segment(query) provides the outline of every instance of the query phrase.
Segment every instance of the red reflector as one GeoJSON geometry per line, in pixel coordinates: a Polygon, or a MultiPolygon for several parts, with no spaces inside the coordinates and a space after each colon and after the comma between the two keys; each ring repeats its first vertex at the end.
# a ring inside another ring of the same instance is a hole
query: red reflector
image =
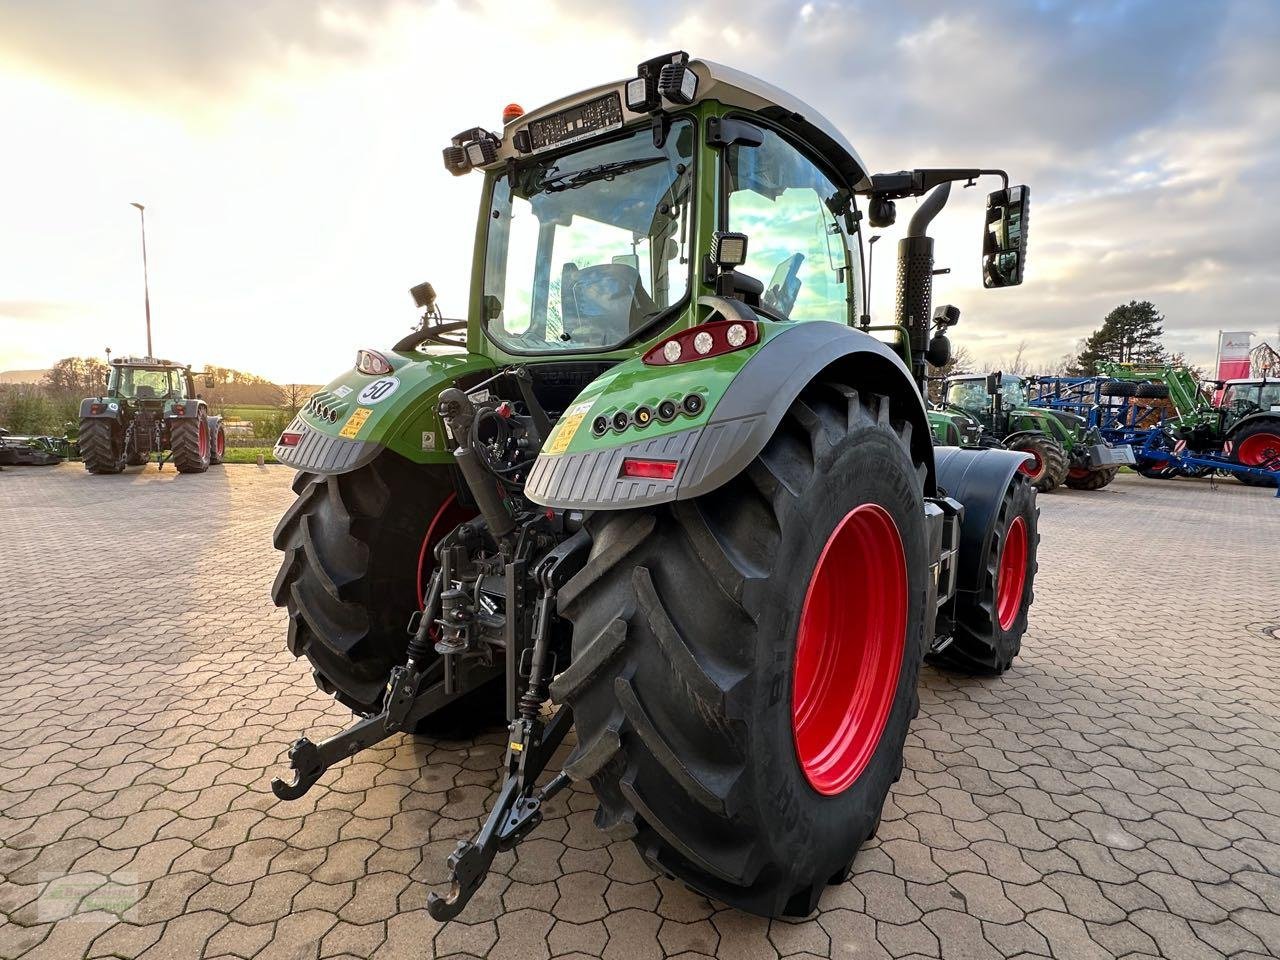
{"type": "Polygon", "coordinates": [[[279,438],[278,445],[289,447],[294,447],[298,445],[302,437],[302,433],[290,432],[283,432],[279,438]]]}
{"type": "Polygon", "coordinates": [[[174,405],[173,410],[174,414],[178,416],[185,416],[185,406],[179,405],[174,405]]]}
{"type": "Polygon", "coordinates": [[[91,414],[100,414],[105,410],[105,406],[102,404],[92,404],[90,408],[91,414]]]}
{"type": "Polygon", "coordinates": [[[620,474],[620,478],[636,478],[666,480],[673,480],[680,461],[655,460],[628,458],[623,458],[620,474]]]}

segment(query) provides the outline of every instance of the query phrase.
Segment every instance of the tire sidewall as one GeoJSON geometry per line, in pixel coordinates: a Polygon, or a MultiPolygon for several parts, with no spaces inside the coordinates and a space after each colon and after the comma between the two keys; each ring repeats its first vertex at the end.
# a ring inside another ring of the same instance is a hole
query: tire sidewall
{"type": "Polygon", "coordinates": [[[860,843],[874,832],[885,794],[901,772],[903,740],[918,703],[916,687],[923,648],[927,563],[922,498],[907,448],[888,427],[875,425],[848,434],[819,460],[815,481],[778,513],[782,534],[772,577],[752,582],[756,588],[743,598],[758,616],[756,671],[749,718],[750,756],[757,759],[749,774],[757,780],[750,794],[766,807],[758,812],[760,821],[777,825],[770,838],[775,847],[773,862],[793,865],[798,877],[814,876],[813,857],[827,858],[819,873],[825,877],[847,866],[860,843]],[[886,726],[872,758],[857,780],[840,795],[822,796],[809,784],[797,757],[792,728],[792,690],[798,625],[811,574],[832,530],[855,507],[864,503],[878,503],[892,515],[902,541],[907,574],[907,626],[897,688],[886,726]]]}

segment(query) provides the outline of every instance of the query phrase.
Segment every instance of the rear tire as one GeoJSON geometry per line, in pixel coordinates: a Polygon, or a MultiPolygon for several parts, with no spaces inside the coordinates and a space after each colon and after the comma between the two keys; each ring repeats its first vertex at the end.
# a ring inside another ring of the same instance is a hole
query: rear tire
{"type": "Polygon", "coordinates": [[[956,600],[956,621],[952,642],[930,659],[937,664],[966,673],[996,675],[1007,670],[1020,651],[1021,639],[1027,628],[1029,609],[1034,599],[1033,585],[1038,568],[1038,508],[1033,487],[1023,475],[1016,473],[1007,490],[996,519],[979,592],[959,591],[956,600]],[[1024,560],[1021,565],[1015,563],[1019,540],[1024,560]],[[1021,585],[1016,580],[1020,566],[1022,575],[1021,585]]]}
{"type": "Polygon", "coordinates": [[[92,474],[117,474],[123,471],[126,465],[126,459],[119,423],[114,419],[81,419],[79,430],[78,442],[85,469],[92,474]]]}
{"type": "Polygon", "coordinates": [[[1118,467],[1089,470],[1081,468],[1071,469],[1065,481],[1066,486],[1072,489],[1092,491],[1102,489],[1111,483],[1119,471],[1118,467]]]}
{"type": "Polygon", "coordinates": [[[210,464],[210,438],[206,413],[202,409],[195,418],[174,419],[170,420],[170,446],[174,465],[180,473],[204,473],[210,464]]]}
{"type": "Polygon", "coordinates": [[[1018,469],[1040,493],[1047,493],[1063,483],[1069,472],[1067,456],[1061,444],[1047,436],[1025,437],[1010,449],[1031,454],[1035,458],[1018,469]]]}
{"type": "MultiPolygon", "coordinates": [[[[1265,464],[1280,463],[1280,422],[1280,418],[1264,417],[1246,425],[1230,436],[1233,446],[1233,459],[1238,463],[1262,468],[1265,464]]],[[[1263,480],[1241,474],[1235,474],[1238,480],[1246,485],[1261,487],[1276,487],[1276,481],[1263,480]]],[[[1280,481],[1280,472],[1276,477],[1280,481]]]]}
{"type": "MultiPolygon", "coordinates": [[[[411,615],[418,609],[418,559],[429,524],[453,491],[450,475],[443,467],[419,467],[388,451],[368,465],[350,473],[327,477],[300,471],[292,486],[298,497],[279,522],[274,533],[274,546],[286,553],[272,589],[272,601],[289,612],[288,650],[295,656],[309,659],[317,686],[360,715],[376,712],[381,706],[390,669],[405,661],[408,641],[406,630],[411,615]]],[[[470,696],[454,701],[423,723],[422,732],[458,735],[472,718],[489,721],[496,711],[471,704],[470,696]]],[[[462,520],[445,512],[439,525],[445,532],[462,520]]]]}
{"type": "Polygon", "coordinates": [[[591,559],[560,593],[559,612],[573,623],[573,659],[552,683],[552,697],[573,707],[579,742],[565,768],[575,780],[590,779],[599,800],[596,825],[616,838],[631,836],[650,863],[708,896],[759,916],[809,915],[828,881],[845,874],[860,845],[874,833],[888,790],[900,774],[907,726],[918,710],[917,679],[923,650],[927,568],[922,492],[925,467],[912,461],[909,423],[892,417],[889,400],[826,384],[811,387],[794,403],[765,449],[743,473],[707,497],[652,509],[598,513],[588,522],[594,539],[591,559]],[[890,517],[901,548],[861,555],[857,576],[843,577],[846,605],[814,601],[813,609],[842,627],[811,646],[810,589],[828,601],[829,551],[843,549],[845,530],[880,523],[890,517]],[[825,744],[824,710],[856,710],[873,701],[881,705],[867,724],[846,722],[842,730],[860,730],[860,765],[850,763],[845,740],[832,749],[830,769],[814,761],[813,743],[825,744]],[[818,687],[812,654],[797,668],[797,647],[836,652],[821,665],[845,665],[837,635],[864,652],[860,677],[843,688],[818,687]],[[879,612],[896,610],[900,591],[902,615],[885,628],[879,612]],[[875,591],[879,569],[900,589],[875,591]]]}

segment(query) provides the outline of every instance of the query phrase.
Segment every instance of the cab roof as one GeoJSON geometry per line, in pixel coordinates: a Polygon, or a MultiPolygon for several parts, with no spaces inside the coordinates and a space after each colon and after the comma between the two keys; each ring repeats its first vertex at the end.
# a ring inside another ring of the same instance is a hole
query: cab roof
{"type": "Polygon", "coordinates": [[[187,365],[168,360],[149,357],[125,357],[110,360],[110,366],[123,367],[158,369],[172,369],[183,370],[187,369],[187,365]]]}
{"type": "MultiPolygon", "coordinates": [[[[693,104],[711,100],[758,115],[764,120],[794,134],[819,152],[851,188],[870,173],[860,156],[840,131],[816,109],[788,93],[752,75],[712,61],[690,59],[689,66],[699,79],[693,104]]],[[[615,91],[621,100],[624,128],[650,121],[650,114],[633,112],[626,107],[625,86],[632,76],[570,95],[523,114],[505,125],[497,159],[489,168],[530,156],[516,151],[513,144],[514,134],[537,120],[615,91]]],[[[677,106],[673,112],[686,108],[677,106]]]]}

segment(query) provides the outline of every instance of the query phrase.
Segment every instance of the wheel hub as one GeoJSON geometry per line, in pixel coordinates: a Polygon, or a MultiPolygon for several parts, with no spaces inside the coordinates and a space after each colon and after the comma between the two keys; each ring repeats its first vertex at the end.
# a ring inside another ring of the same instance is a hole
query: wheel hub
{"type": "Polygon", "coordinates": [[[1039,475],[1043,466],[1043,461],[1038,452],[1032,449],[1025,449],[1017,451],[1029,455],[1030,459],[1023,461],[1019,467],[1020,472],[1034,478],[1039,475]]]}
{"type": "Polygon", "coordinates": [[[996,612],[998,622],[1002,630],[1009,630],[1013,625],[1021,608],[1025,582],[1028,544],[1026,527],[1022,516],[1013,517],[1006,531],[999,562],[996,597],[996,612]]]}
{"type": "Polygon", "coordinates": [[[1261,466],[1272,462],[1280,457],[1280,436],[1268,433],[1257,433],[1246,438],[1239,443],[1237,450],[1237,454],[1241,463],[1252,466],[1261,466]]]}
{"type": "Polygon", "coordinates": [[[890,514],[878,504],[863,504],[850,511],[836,526],[822,550],[810,580],[798,626],[792,693],[792,728],[797,757],[809,783],[821,795],[842,793],[860,776],[874,754],[892,707],[900,673],[907,621],[907,583],[905,555],[900,534],[890,514]]]}

